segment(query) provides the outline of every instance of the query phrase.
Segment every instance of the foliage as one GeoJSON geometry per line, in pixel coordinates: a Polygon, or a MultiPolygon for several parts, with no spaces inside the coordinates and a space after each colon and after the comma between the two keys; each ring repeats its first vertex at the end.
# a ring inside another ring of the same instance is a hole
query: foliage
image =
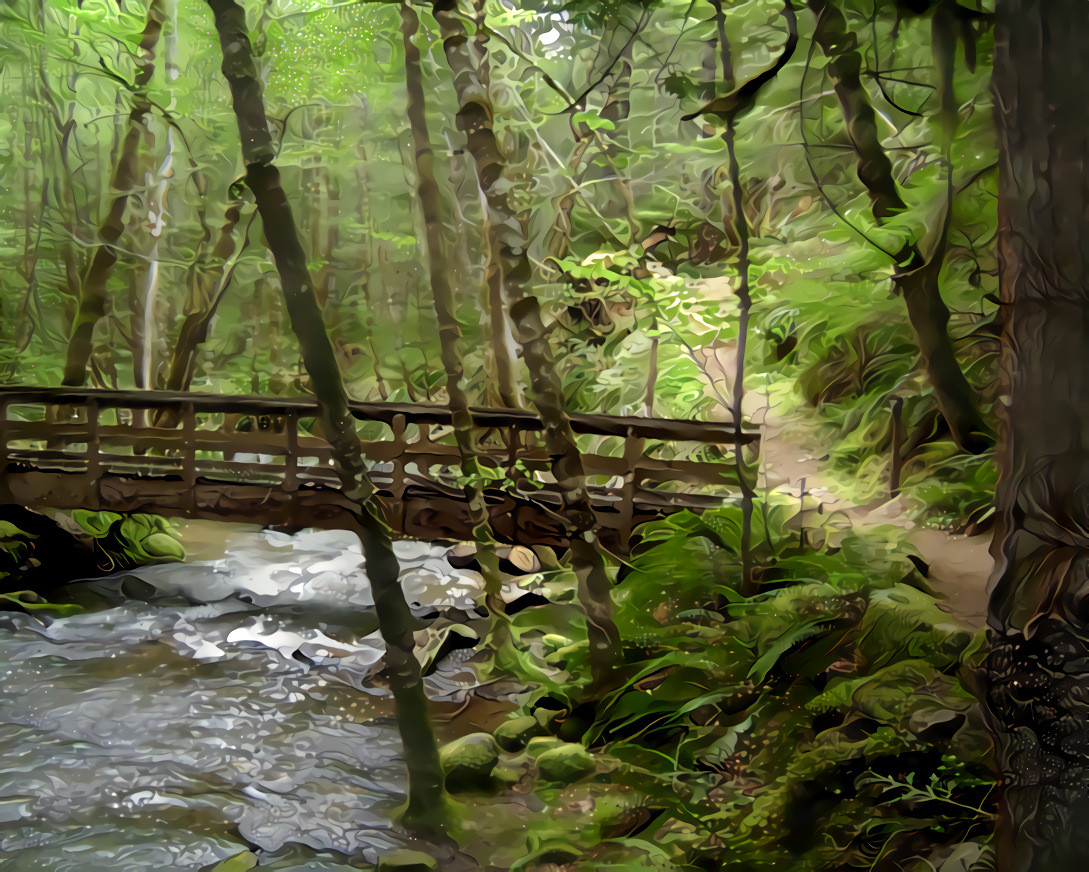
{"type": "Polygon", "coordinates": [[[125,515],[104,511],[76,510],[72,512],[72,519],[92,537],[95,553],[99,559],[99,565],[107,572],[149,563],[184,560],[185,554],[175,527],[171,522],[160,516],[136,513],[125,515]]]}
{"type": "MultiPolygon", "coordinates": [[[[963,868],[987,868],[993,780],[984,760],[990,746],[967,678],[980,662],[983,637],[941,611],[919,580],[907,546],[881,534],[849,535],[834,547],[801,548],[787,503],[760,505],[754,532],[762,590],[748,599],[738,593],[739,508],[673,517],[646,525],[641,548],[617,589],[617,621],[625,640],[628,669],[625,684],[589,708],[565,679],[546,686],[526,708],[545,704],[560,709],[554,725],[562,737],[577,720],[582,741],[602,749],[614,762],[612,782],[634,792],[656,822],[639,835],[587,845],[578,868],[630,868],[605,864],[660,854],[661,868],[718,868],[723,856],[737,869],[873,869],[949,845],[972,861],[963,868]]],[[[577,645],[566,653],[566,670],[579,674],[577,645]]]]}

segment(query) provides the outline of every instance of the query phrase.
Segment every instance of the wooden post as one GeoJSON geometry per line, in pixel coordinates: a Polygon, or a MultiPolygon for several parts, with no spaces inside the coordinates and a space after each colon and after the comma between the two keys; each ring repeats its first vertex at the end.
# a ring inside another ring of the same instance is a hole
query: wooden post
{"type": "Polygon", "coordinates": [[[97,510],[100,506],[100,499],[99,482],[101,477],[102,467],[100,449],[99,418],[100,407],[98,401],[93,398],[88,398],[85,403],[85,408],[87,421],[86,440],[86,464],[87,492],[90,497],[89,504],[97,510]]]}
{"type": "Polygon", "coordinates": [[[643,438],[634,436],[632,430],[629,426],[625,438],[624,460],[627,470],[624,474],[624,484],[621,490],[620,518],[619,520],[621,541],[626,547],[630,541],[634,518],[634,509],[638,486],[637,481],[639,472],[637,464],[644,454],[645,442],[643,438]]]}
{"type": "Polygon", "coordinates": [[[14,501],[8,483],[8,435],[7,430],[9,398],[0,396],[0,503],[9,503],[14,501]]]}
{"type": "MultiPolygon", "coordinates": [[[[398,450],[393,459],[392,480],[391,484],[392,500],[390,507],[388,522],[395,534],[403,531],[405,519],[404,493],[405,485],[405,457],[407,449],[406,434],[407,420],[405,414],[396,414],[390,424],[393,443],[398,450]]],[[[421,434],[425,432],[421,426],[420,430],[421,434]]]]}
{"type": "Polygon", "coordinates": [[[890,489],[891,497],[895,498],[900,493],[900,479],[902,468],[902,461],[901,450],[904,437],[902,419],[903,400],[899,397],[894,397],[891,403],[890,435],[891,443],[890,480],[890,489]]]}
{"type": "Polygon", "coordinates": [[[183,406],[182,433],[182,474],[188,496],[188,507],[190,515],[196,516],[196,495],[195,491],[196,481],[196,448],[195,441],[196,419],[195,405],[191,402],[185,402],[183,406]]]}
{"type": "Polygon", "coordinates": [[[298,434],[298,414],[294,412],[288,412],[285,416],[285,430],[286,444],[284,490],[289,493],[295,493],[298,489],[298,461],[299,457],[298,434]]]}

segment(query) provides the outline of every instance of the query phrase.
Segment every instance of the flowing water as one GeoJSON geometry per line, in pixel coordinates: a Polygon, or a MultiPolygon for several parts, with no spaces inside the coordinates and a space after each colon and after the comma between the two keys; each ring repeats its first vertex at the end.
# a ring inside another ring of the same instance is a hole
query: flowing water
{"type": "MultiPolygon", "coordinates": [[[[0,783],[0,868],[14,872],[199,870],[249,848],[260,854],[263,868],[286,870],[347,870],[403,843],[389,818],[403,796],[405,778],[391,700],[377,679],[384,647],[377,630],[357,539],[343,531],[305,531],[295,536],[257,530],[234,533],[219,558],[142,569],[84,587],[98,608],[55,620],[11,613],[0,614],[0,748],[5,774],[0,783]]],[[[442,548],[408,541],[397,546],[407,598],[421,614],[444,608],[471,609],[480,581],[474,573],[449,567],[442,548]]],[[[457,651],[427,681],[431,699],[462,700],[476,680],[457,651]]]]}

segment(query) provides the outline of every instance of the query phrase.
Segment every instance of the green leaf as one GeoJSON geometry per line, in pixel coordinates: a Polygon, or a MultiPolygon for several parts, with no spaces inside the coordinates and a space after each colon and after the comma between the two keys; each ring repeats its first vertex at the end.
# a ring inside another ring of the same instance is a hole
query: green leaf
{"type": "Polygon", "coordinates": [[[572,119],[574,124],[583,123],[592,130],[615,130],[615,125],[612,121],[600,117],[596,112],[588,111],[584,111],[575,114],[572,119]]]}
{"type": "Polygon", "coordinates": [[[93,511],[77,509],[72,512],[72,517],[75,522],[95,538],[103,538],[108,534],[114,523],[122,520],[122,516],[114,512],[102,511],[93,511]]]}

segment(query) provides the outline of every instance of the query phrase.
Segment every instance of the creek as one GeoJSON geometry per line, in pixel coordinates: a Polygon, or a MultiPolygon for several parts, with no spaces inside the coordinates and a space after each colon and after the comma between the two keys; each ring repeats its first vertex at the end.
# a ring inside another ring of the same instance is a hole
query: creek
{"type": "MultiPolygon", "coordinates": [[[[262,868],[291,872],[356,869],[406,841],[390,821],[406,786],[391,698],[379,677],[383,650],[357,538],[345,531],[304,531],[293,536],[268,530],[233,529],[200,560],[148,567],[78,586],[76,593],[94,606],[79,614],[54,619],[0,612],[0,750],[7,774],[0,784],[0,867],[11,872],[148,872],[166,869],[195,872],[248,849],[259,851],[262,868]]],[[[443,548],[416,541],[396,543],[406,596],[419,616],[450,609],[471,611],[481,582],[474,572],[449,566],[443,548]]],[[[460,704],[478,683],[463,651],[453,651],[426,680],[430,699],[460,704]]]]}

